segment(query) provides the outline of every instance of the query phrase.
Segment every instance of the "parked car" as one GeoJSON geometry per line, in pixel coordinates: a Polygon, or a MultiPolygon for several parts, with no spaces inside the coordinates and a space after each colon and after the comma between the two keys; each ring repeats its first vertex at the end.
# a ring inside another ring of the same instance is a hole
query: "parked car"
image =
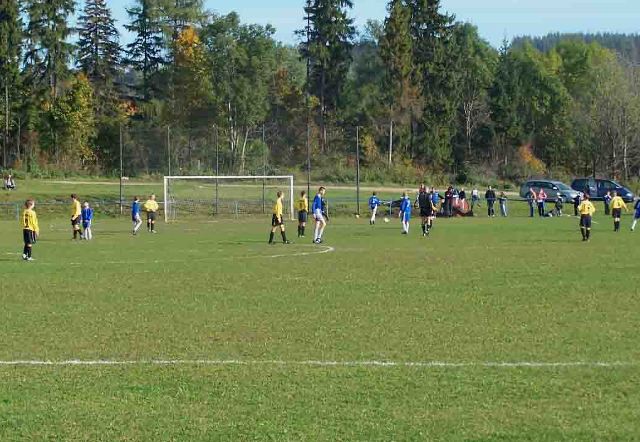
{"type": "Polygon", "coordinates": [[[626,202],[633,202],[636,196],[628,189],[613,180],[608,179],[588,178],[580,178],[574,180],[571,187],[575,190],[585,193],[589,193],[590,197],[595,200],[602,200],[607,192],[616,192],[626,202]]]}
{"type": "Polygon", "coordinates": [[[564,183],[559,181],[543,179],[535,179],[533,180],[529,180],[522,184],[520,191],[520,197],[526,198],[530,188],[532,188],[538,193],[542,188],[547,196],[547,201],[551,202],[556,200],[558,193],[559,193],[565,203],[571,203],[581,192],[573,189],[564,183]]]}

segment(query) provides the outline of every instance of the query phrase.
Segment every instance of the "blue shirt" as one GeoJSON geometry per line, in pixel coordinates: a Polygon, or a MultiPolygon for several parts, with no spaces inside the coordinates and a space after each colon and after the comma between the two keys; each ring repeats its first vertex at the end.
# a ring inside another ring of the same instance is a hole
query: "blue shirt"
{"type": "Polygon", "coordinates": [[[373,196],[369,198],[369,206],[372,210],[373,209],[376,207],[381,205],[381,203],[377,196],[373,196]]]}
{"type": "Polygon", "coordinates": [[[83,208],[81,212],[82,220],[84,222],[91,221],[93,218],[93,213],[94,213],[92,208],[83,208]]]}
{"type": "Polygon", "coordinates": [[[404,197],[401,204],[400,211],[404,213],[411,213],[411,202],[409,198],[410,197],[404,197]]]}
{"type": "Polygon", "coordinates": [[[132,217],[135,217],[136,215],[140,215],[141,209],[141,204],[139,201],[135,201],[132,203],[131,212],[132,217]]]}
{"type": "Polygon", "coordinates": [[[440,200],[439,194],[436,192],[435,191],[432,195],[432,201],[434,205],[437,205],[439,202],[439,198],[440,200]]]}
{"type": "Polygon", "coordinates": [[[314,198],[312,205],[312,211],[314,214],[317,210],[322,211],[323,208],[322,203],[322,196],[319,194],[317,194],[314,198]]]}
{"type": "Polygon", "coordinates": [[[638,200],[635,205],[635,216],[636,218],[640,218],[640,200],[638,200]]]}

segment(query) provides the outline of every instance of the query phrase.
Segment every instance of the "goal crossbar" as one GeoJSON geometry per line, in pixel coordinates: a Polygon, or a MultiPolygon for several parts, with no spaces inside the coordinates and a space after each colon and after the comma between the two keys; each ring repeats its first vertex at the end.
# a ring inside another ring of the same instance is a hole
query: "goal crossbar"
{"type": "Polygon", "coordinates": [[[263,180],[272,179],[287,180],[289,188],[289,202],[290,216],[291,220],[295,220],[294,209],[294,175],[236,175],[214,176],[173,176],[164,176],[164,203],[165,207],[164,216],[165,222],[169,222],[169,211],[166,210],[169,199],[169,182],[172,180],[241,180],[263,180]]]}

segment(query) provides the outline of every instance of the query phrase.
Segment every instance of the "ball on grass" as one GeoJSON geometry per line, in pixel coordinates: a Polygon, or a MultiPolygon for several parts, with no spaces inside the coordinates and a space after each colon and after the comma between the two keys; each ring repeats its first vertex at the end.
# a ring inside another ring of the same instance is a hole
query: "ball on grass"
{"type": "Polygon", "coordinates": [[[355,218],[358,219],[360,218],[360,215],[359,214],[355,214],[355,218]]]}
{"type": "Polygon", "coordinates": [[[390,221],[388,217],[385,217],[384,220],[385,223],[388,223],[390,221]]]}

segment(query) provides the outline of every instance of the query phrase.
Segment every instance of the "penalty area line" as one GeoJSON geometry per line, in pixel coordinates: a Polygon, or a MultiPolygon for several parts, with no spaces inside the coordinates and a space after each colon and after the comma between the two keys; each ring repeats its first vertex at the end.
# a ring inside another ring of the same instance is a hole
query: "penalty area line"
{"type": "Polygon", "coordinates": [[[554,362],[517,361],[491,362],[457,362],[435,361],[410,362],[392,361],[333,361],[311,360],[294,361],[276,360],[248,360],[182,359],[170,360],[160,359],[138,360],[91,360],[71,359],[58,361],[50,360],[12,360],[0,361],[0,367],[13,366],[55,366],[59,367],[80,366],[263,366],[286,367],[314,367],[347,368],[419,368],[427,369],[448,368],[522,368],[543,369],[566,368],[619,368],[640,367],[640,362],[614,362],[592,361],[554,362]]]}

